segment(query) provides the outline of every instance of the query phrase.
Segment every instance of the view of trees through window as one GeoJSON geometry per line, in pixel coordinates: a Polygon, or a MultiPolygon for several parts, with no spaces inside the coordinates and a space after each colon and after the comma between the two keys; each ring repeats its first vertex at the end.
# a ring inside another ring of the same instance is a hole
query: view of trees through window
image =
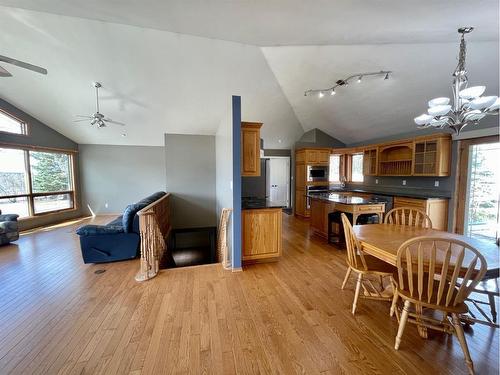
{"type": "Polygon", "coordinates": [[[499,212],[500,208],[499,204],[500,194],[500,170],[497,163],[500,159],[500,143],[486,143],[470,146],[468,190],[468,209],[466,213],[466,225],[465,232],[468,236],[496,241],[499,235],[499,212]]]}
{"type": "Polygon", "coordinates": [[[0,148],[0,208],[3,213],[14,213],[24,217],[42,213],[73,208],[73,185],[71,171],[71,155],[63,153],[32,151],[4,148],[0,148]],[[30,169],[29,174],[27,170],[28,164],[30,169]],[[31,185],[29,179],[31,175],[31,185]]]}
{"type": "Polygon", "coordinates": [[[351,181],[356,182],[362,182],[364,181],[363,168],[363,154],[353,154],[352,157],[351,179],[351,181]]]}

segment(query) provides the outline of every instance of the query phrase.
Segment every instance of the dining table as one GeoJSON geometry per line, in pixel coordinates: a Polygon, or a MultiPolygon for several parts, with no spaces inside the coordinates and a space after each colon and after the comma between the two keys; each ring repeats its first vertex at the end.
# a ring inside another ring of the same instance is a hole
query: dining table
{"type": "Polygon", "coordinates": [[[417,237],[439,237],[445,239],[452,239],[459,240],[468,244],[475,248],[482,254],[486,261],[487,265],[487,270],[483,280],[497,278],[499,277],[500,265],[500,253],[499,246],[492,242],[469,237],[463,235],[432,229],[402,225],[386,224],[372,224],[370,225],[354,225],[354,231],[364,253],[373,256],[390,264],[396,266],[398,248],[405,242],[410,239],[417,237]]]}
{"type": "MultiPolygon", "coordinates": [[[[403,243],[410,239],[417,237],[439,237],[445,239],[453,239],[462,241],[474,247],[482,254],[486,261],[487,265],[487,270],[482,280],[494,279],[499,277],[500,263],[500,248],[495,243],[468,237],[463,235],[432,229],[402,225],[386,224],[373,224],[369,225],[355,225],[353,228],[362,250],[366,254],[373,256],[392,265],[396,266],[398,250],[403,243]]],[[[422,326],[418,326],[418,331],[421,337],[427,338],[427,329],[422,326]]]]}

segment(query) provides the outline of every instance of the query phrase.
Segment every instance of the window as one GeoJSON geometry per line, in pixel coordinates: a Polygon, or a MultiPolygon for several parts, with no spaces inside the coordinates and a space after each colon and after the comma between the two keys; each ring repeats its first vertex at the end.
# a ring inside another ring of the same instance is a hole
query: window
{"type": "Polygon", "coordinates": [[[329,181],[332,182],[340,182],[340,171],[341,155],[332,154],[331,156],[330,154],[329,171],[329,181]]]}
{"type": "Polygon", "coordinates": [[[362,182],[364,181],[363,168],[363,154],[353,154],[351,157],[351,181],[354,182],[362,182]]]}
{"type": "Polygon", "coordinates": [[[33,151],[18,149],[0,148],[0,209],[5,214],[10,213],[17,214],[21,217],[26,217],[74,208],[73,168],[72,167],[73,159],[71,154],[57,152],[33,151]]]}
{"type": "Polygon", "coordinates": [[[27,135],[27,124],[11,115],[1,110],[0,111],[0,132],[4,132],[23,135],[27,135]]]}

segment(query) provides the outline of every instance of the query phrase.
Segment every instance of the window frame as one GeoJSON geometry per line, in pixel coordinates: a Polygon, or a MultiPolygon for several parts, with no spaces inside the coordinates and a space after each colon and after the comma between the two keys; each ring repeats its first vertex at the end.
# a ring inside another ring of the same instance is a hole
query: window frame
{"type": "Polygon", "coordinates": [[[76,164],[75,157],[76,151],[41,147],[23,147],[19,145],[13,145],[0,143],[0,148],[6,148],[23,151],[24,155],[25,169],[25,174],[27,181],[27,193],[0,196],[0,199],[23,198],[27,199],[29,216],[21,217],[18,220],[25,220],[48,215],[69,211],[74,211],[78,210],[77,193],[77,184],[75,176],[76,164]],[[68,155],[69,159],[69,176],[72,190],[52,192],[33,193],[30,159],[30,151],[50,153],[56,153],[68,155]],[[72,207],[37,213],[35,212],[34,199],[37,197],[41,197],[66,194],[70,196],[72,203],[72,207]]]}
{"type": "Polygon", "coordinates": [[[363,181],[353,181],[352,178],[352,170],[353,164],[352,160],[354,155],[361,155],[364,161],[364,153],[365,152],[362,151],[358,152],[353,152],[347,155],[346,160],[346,164],[345,168],[346,174],[346,181],[352,184],[363,184],[364,182],[365,176],[363,168],[363,162],[362,165],[361,173],[363,176],[363,181]]]}
{"type": "Polygon", "coordinates": [[[334,156],[338,156],[339,158],[339,178],[337,181],[333,180],[331,180],[330,173],[329,174],[329,183],[337,184],[341,183],[342,178],[344,174],[344,154],[333,152],[331,152],[329,158],[329,172],[331,168],[331,157],[334,156]]]}
{"type": "Polygon", "coordinates": [[[0,134],[5,134],[17,136],[21,136],[25,137],[30,135],[30,127],[27,121],[22,120],[16,116],[13,115],[7,111],[3,109],[0,109],[0,116],[4,115],[5,116],[10,118],[18,122],[21,126],[21,133],[17,133],[6,131],[0,130],[0,134]]]}

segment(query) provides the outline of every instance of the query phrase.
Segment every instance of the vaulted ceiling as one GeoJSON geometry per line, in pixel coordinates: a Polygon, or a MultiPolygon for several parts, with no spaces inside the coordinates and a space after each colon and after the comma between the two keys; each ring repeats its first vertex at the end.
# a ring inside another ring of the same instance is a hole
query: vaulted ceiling
{"type": "Polygon", "coordinates": [[[306,130],[318,128],[348,143],[414,130],[412,118],[425,110],[427,99],[438,96],[449,96],[451,78],[458,50],[457,26],[468,25],[477,27],[470,39],[467,59],[471,84],[487,84],[489,94],[499,95],[498,0],[468,2],[380,0],[376,2],[353,0],[326,1],[280,0],[211,1],[155,0],[0,0],[0,38],[0,53],[46,67],[50,75],[42,76],[9,66],[14,78],[0,79],[0,96],[79,143],[159,145],[164,132],[190,134],[214,134],[231,94],[242,95],[244,120],[264,122],[263,133],[267,148],[289,147],[306,130]],[[91,83],[97,80],[103,83],[102,112],[113,119],[127,123],[127,137],[120,137],[121,128],[97,130],[72,122],[75,114],[90,114],[95,109],[91,83]],[[304,90],[331,85],[334,81],[355,73],[381,69],[394,70],[389,81],[372,78],[339,90],[337,96],[320,98],[303,96],[304,90]]]}

